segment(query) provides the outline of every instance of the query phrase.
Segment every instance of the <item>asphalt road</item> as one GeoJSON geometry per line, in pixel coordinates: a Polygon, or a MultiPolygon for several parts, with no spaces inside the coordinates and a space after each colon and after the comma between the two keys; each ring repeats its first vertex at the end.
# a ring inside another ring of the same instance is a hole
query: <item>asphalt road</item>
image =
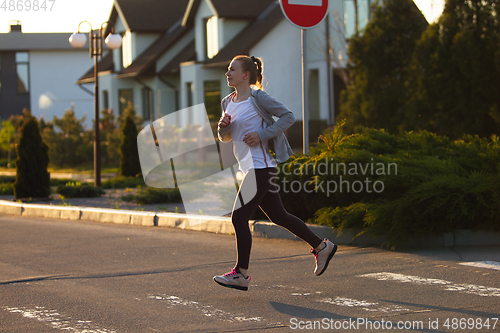
{"type": "Polygon", "coordinates": [[[272,332],[316,331],[403,332],[500,332],[500,306],[500,247],[392,251],[378,248],[341,246],[326,272],[320,277],[313,276],[314,261],[307,244],[296,241],[254,238],[250,269],[252,284],[248,292],[224,288],[214,283],[211,277],[228,271],[233,265],[235,257],[235,236],[164,228],[79,222],[34,218],[0,216],[0,332],[7,332],[182,332],[230,332],[239,331],[272,332]]]}

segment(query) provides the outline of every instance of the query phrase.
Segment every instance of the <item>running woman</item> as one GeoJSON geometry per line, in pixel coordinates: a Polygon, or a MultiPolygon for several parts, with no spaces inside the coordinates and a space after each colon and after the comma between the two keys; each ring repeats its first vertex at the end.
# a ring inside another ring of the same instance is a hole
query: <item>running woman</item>
{"type": "Polygon", "coordinates": [[[322,240],[308,228],[303,221],[287,212],[283,206],[277,187],[272,180],[278,174],[277,163],[285,162],[293,153],[283,132],[295,122],[294,114],[282,104],[266,93],[262,91],[262,61],[258,58],[240,55],[233,58],[226,73],[228,85],[236,90],[221,100],[223,114],[218,123],[218,137],[221,142],[233,141],[234,154],[244,175],[239,191],[234,203],[231,218],[235,231],[237,246],[237,263],[230,272],[213,278],[215,282],[223,286],[247,291],[250,283],[248,271],[252,240],[248,223],[251,216],[259,206],[270,221],[285,228],[312,246],[311,253],[315,256],[316,266],[314,272],[317,277],[324,272],[338,247],[327,239],[322,240]],[[256,194],[251,200],[243,202],[241,194],[255,192],[256,187],[256,194]],[[273,139],[276,161],[269,152],[268,140],[273,139]],[[272,116],[280,118],[275,122],[272,116]]]}

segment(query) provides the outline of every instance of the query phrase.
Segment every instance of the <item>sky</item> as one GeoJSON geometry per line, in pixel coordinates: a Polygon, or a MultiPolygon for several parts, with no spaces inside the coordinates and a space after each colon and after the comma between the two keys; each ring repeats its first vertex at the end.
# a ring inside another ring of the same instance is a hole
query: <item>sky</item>
{"type": "MultiPolygon", "coordinates": [[[[40,8],[36,12],[33,7],[35,0],[16,0],[16,3],[28,5],[31,3],[30,11],[26,5],[21,11],[17,8],[9,7],[9,1],[4,0],[0,0],[0,33],[4,33],[9,31],[11,22],[21,21],[23,32],[73,32],[77,31],[79,23],[83,21],[89,21],[94,29],[99,28],[109,17],[111,11],[113,0],[38,0],[39,6],[42,6],[44,2],[46,9],[40,8]]],[[[417,5],[429,22],[434,22],[440,15],[443,9],[445,0],[413,0],[417,5]]],[[[88,32],[91,27],[87,24],[81,24],[81,32],[88,32]]]]}

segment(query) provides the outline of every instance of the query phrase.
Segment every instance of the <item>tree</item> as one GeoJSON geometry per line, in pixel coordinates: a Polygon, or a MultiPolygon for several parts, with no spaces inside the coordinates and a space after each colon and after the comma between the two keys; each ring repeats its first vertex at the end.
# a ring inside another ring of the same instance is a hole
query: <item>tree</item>
{"type": "Polygon", "coordinates": [[[80,119],[76,118],[73,107],[66,111],[62,118],[57,118],[55,115],[51,126],[45,126],[43,134],[44,139],[50,147],[50,158],[53,164],[59,167],[68,166],[74,166],[92,160],[93,152],[92,143],[92,132],[87,131],[84,124],[86,117],[84,116],[80,119]]]}
{"type": "Polygon", "coordinates": [[[500,95],[497,90],[500,85],[500,0],[447,0],[442,14],[437,23],[430,26],[418,42],[410,69],[411,76],[408,85],[411,95],[408,101],[407,116],[415,126],[411,129],[424,129],[454,138],[460,137],[465,133],[486,136],[500,133],[500,95]]]}
{"type": "Polygon", "coordinates": [[[373,6],[371,14],[372,18],[366,27],[363,34],[355,36],[351,39],[348,50],[349,60],[350,84],[342,95],[341,107],[337,120],[346,119],[345,131],[350,132],[357,132],[362,127],[369,127],[382,128],[394,133],[400,132],[405,115],[403,111],[407,97],[405,86],[408,76],[408,67],[417,41],[428,25],[425,19],[412,0],[385,0],[382,5],[373,6]]]}
{"type": "Polygon", "coordinates": [[[11,150],[14,138],[15,131],[15,127],[8,121],[2,121],[1,126],[2,127],[0,131],[0,146],[3,150],[7,150],[8,152],[8,165],[10,168],[11,158],[11,150]]]}
{"type": "Polygon", "coordinates": [[[15,198],[28,198],[33,197],[42,198],[46,198],[51,194],[50,183],[50,175],[47,170],[49,160],[48,151],[48,147],[42,140],[39,129],[39,124],[35,117],[28,117],[23,124],[19,141],[17,148],[16,173],[16,180],[14,184],[14,190],[15,198]]]}
{"type": "Polygon", "coordinates": [[[105,138],[106,152],[106,160],[109,164],[118,165],[120,160],[120,147],[123,137],[123,128],[125,124],[125,120],[128,115],[131,116],[138,130],[143,127],[143,122],[142,117],[138,116],[135,109],[129,101],[127,108],[125,108],[123,112],[116,117],[116,123],[112,109],[106,111],[104,110],[101,111],[101,120],[103,132],[102,138],[105,138]]]}
{"type": "Polygon", "coordinates": [[[138,133],[136,125],[134,122],[132,115],[129,114],[125,119],[125,124],[123,130],[122,142],[120,146],[120,175],[125,176],[130,176],[134,177],[141,173],[141,168],[139,158],[137,142],[137,137],[138,133]]]}

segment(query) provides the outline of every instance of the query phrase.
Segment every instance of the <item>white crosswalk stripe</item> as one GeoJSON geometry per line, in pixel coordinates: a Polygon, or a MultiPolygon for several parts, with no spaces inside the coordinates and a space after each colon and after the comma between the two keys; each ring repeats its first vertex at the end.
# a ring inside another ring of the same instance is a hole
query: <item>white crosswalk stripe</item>
{"type": "Polygon", "coordinates": [[[461,265],[474,267],[491,269],[498,270],[500,270],[500,262],[492,261],[478,261],[474,262],[464,262],[458,263],[461,265]]]}
{"type": "Polygon", "coordinates": [[[500,297],[500,288],[487,287],[485,286],[470,284],[459,284],[449,281],[438,279],[427,278],[386,272],[382,272],[380,273],[374,273],[359,275],[357,277],[372,278],[382,281],[395,281],[403,283],[407,283],[420,285],[439,286],[448,291],[455,291],[483,296],[495,296],[500,297]]]}

